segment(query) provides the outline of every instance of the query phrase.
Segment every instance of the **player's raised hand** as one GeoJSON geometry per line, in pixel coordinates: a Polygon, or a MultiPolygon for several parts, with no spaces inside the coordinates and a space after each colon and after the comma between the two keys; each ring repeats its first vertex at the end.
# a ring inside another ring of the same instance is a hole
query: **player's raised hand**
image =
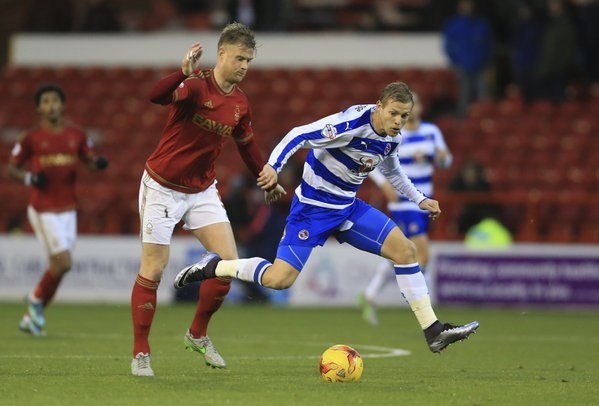
{"type": "Polygon", "coordinates": [[[441,212],[438,201],[437,201],[433,199],[427,198],[425,199],[419,203],[419,207],[423,210],[427,210],[429,213],[429,217],[433,220],[437,219],[440,216],[441,212]]]}
{"type": "Polygon", "coordinates": [[[199,60],[202,54],[203,50],[202,46],[199,42],[192,45],[189,49],[182,61],[181,68],[184,75],[188,76],[192,73],[199,68],[199,60]]]}
{"type": "Polygon", "coordinates": [[[275,202],[279,200],[283,195],[286,195],[286,192],[282,186],[277,184],[276,187],[268,191],[265,191],[265,202],[270,205],[270,204],[275,202]]]}
{"type": "Polygon", "coordinates": [[[266,164],[261,171],[257,180],[257,184],[262,190],[268,191],[273,188],[277,185],[278,177],[276,170],[268,164],[266,164]]]}

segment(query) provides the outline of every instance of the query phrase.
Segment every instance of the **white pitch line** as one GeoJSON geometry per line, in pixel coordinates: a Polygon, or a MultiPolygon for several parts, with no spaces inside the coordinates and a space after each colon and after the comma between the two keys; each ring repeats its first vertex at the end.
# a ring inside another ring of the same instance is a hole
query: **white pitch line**
{"type": "MultiPolygon", "coordinates": [[[[1,354],[0,359],[66,359],[81,360],[104,359],[131,359],[127,356],[103,355],[48,355],[6,354],[1,354]]],[[[368,345],[354,345],[357,347],[366,349],[372,351],[379,351],[382,353],[361,353],[362,358],[385,358],[411,355],[411,352],[403,349],[368,345]]],[[[319,359],[320,355],[307,355],[287,356],[284,355],[280,356],[227,356],[227,360],[245,360],[249,359],[254,360],[282,360],[305,359],[319,359]]],[[[184,356],[160,356],[160,358],[169,359],[179,359],[184,356]]],[[[324,347],[327,344],[319,344],[324,347]]]]}

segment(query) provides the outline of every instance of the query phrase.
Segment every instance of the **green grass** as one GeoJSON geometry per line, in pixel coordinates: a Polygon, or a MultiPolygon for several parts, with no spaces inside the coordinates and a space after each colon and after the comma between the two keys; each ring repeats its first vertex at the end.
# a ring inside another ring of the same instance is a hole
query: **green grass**
{"type": "Polygon", "coordinates": [[[137,378],[130,375],[131,328],[129,306],[54,304],[47,312],[48,336],[41,339],[23,335],[16,328],[25,307],[20,304],[0,303],[0,405],[172,405],[179,404],[224,405],[428,405],[441,404],[470,405],[534,405],[541,404],[578,405],[599,403],[599,325],[596,314],[589,312],[531,311],[474,309],[442,309],[437,312],[443,319],[456,322],[480,321],[479,333],[469,340],[452,346],[440,356],[428,351],[413,315],[407,310],[386,309],[381,312],[381,325],[374,328],[363,323],[356,309],[284,309],[265,307],[225,307],[215,316],[209,333],[229,365],[225,371],[207,368],[198,354],[185,351],[181,340],[195,309],[191,306],[159,306],[151,332],[153,378],[137,378]],[[407,356],[365,359],[365,370],[360,382],[345,384],[328,384],[321,380],[317,369],[318,355],[331,344],[351,344],[364,355],[382,353],[367,346],[399,348],[412,352],[407,356]]]}

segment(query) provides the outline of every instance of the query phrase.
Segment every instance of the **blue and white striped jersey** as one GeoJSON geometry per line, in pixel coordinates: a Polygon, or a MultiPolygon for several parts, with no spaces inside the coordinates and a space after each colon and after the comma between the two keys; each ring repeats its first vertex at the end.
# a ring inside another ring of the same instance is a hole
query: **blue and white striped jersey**
{"type": "Polygon", "coordinates": [[[331,115],[309,124],[292,129],[274,149],[267,163],[278,172],[292,155],[300,148],[312,149],[308,154],[304,167],[302,182],[295,192],[300,202],[321,207],[336,209],[346,208],[354,202],[357,190],[369,173],[377,167],[400,193],[418,203],[425,199],[424,195],[413,185],[401,168],[397,154],[398,146],[401,141],[401,135],[393,136],[382,136],[377,134],[372,127],[370,117],[376,105],[356,105],[336,114],[331,115]]]}
{"type": "MultiPolygon", "coordinates": [[[[446,168],[451,164],[452,158],[441,132],[437,126],[431,123],[426,122],[422,122],[416,130],[403,130],[401,144],[399,148],[397,157],[405,173],[417,188],[427,196],[432,197],[433,193],[433,184],[432,180],[435,167],[436,155],[437,149],[442,150],[447,152],[447,156],[444,162],[439,162],[440,166],[446,168]],[[424,155],[424,161],[416,161],[414,157],[417,153],[424,155]]],[[[406,197],[400,195],[397,202],[389,202],[388,209],[392,211],[415,210],[420,210],[417,206],[406,197]]],[[[372,172],[371,179],[380,185],[385,177],[378,170],[372,172]]]]}

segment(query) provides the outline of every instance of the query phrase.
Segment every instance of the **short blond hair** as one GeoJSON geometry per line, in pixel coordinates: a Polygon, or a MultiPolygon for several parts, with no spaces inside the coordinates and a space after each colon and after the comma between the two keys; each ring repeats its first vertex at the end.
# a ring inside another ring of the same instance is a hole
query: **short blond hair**
{"type": "Polygon", "coordinates": [[[403,103],[410,103],[414,104],[414,95],[413,93],[406,83],[399,81],[397,82],[393,82],[387,85],[383,90],[381,94],[379,99],[383,105],[387,103],[387,101],[392,100],[397,101],[403,103]]]}
{"type": "Polygon", "coordinates": [[[235,22],[229,24],[225,26],[220,36],[218,43],[219,48],[224,44],[240,44],[250,49],[256,49],[256,42],[253,31],[248,27],[241,23],[235,22]]]}

